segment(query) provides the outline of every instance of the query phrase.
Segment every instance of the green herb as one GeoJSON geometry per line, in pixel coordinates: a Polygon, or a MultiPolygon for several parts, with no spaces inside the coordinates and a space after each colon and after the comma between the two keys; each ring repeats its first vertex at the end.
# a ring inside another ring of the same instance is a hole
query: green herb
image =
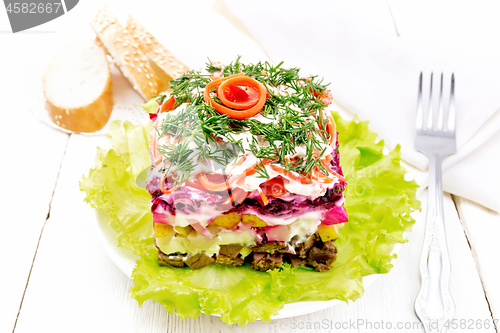
{"type": "Polygon", "coordinates": [[[209,63],[207,65],[206,70],[210,73],[212,73],[217,72],[222,70],[222,68],[214,65],[213,64],[209,59],[209,63]]]}
{"type": "Polygon", "coordinates": [[[156,101],[159,105],[163,104],[164,101],[166,97],[166,94],[162,93],[159,95],[154,96],[151,98],[156,100],[156,101]]]}

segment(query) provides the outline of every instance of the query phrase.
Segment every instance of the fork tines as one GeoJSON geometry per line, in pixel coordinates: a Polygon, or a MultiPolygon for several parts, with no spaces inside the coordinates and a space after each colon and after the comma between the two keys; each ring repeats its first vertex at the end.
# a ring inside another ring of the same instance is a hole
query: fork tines
{"type": "Polygon", "coordinates": [[[433,73],[430,74],[430,84],[428,105],[427,112],[424,112],[423,93],[423,74],[421,71],[419,79],[419,87],[417,105],[417,113],[416,126],[417,132],[427,132],[431,131],[448,132],[455,132],[455,112],[456,114],[455,105],[455,82],[454,73],[451,74],[451,83],[448,107],[446,111],[443,102],[443,81],[444,73],[440,75],[437,115],[435,113],[433,99],[433,73]]]}

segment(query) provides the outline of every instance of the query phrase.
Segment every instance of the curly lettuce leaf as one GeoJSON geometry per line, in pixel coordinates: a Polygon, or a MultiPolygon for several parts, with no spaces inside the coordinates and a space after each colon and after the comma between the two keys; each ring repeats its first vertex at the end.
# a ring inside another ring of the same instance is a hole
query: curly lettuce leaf
{"type": "Polygon", "coordinates": [[[138,255],[143,255],[154,250],[153,218],[150,212],[150,195],[142,188],[136,185],[134,174],[138,174],[150,165],[148,149],[148,141],[143,139],[149,134],[151,125],[136,126],[128,122],[112,122],[107,136],[110,140],[110,149],[105,150],[98,147],[95,162],[95,167],[90,170],[88,176],[82,178],[80,182],[80,189],[86,192],[85,201],[95,208],[103,212],[110,225],[116,232],[119,246],[132,250],[138,255]]]}
{"type": "Polygon", "coordinates": [[[150,114],[157,114],[159,105],[156,99],[152,99],[147,102],[147,103],[139,105],[150,114]]]}
{"type": "Polygon", "coordinates": [[[397,256],[391,252],[395,244],[407,242],[402,234],[411,228],[414,221],[410,214],[421,206],[416,197],[417,183],[403,180],[406,170],[401,166],[399,146],[388,154],[383,154],[384,142],[376,142],[378,135],[368,130],[368,122],[344,121],[337,113],[333,113],[339,134],[341,164],[347,179],[346,198],[345,206],[350,220],[339,231],[339,238],[335,243],[338,249],[338,257],[329,271],[319,273],[309,268],[295,268],[285,265],[282,269],[265,272],[253,271],[249,266],[231,267],[212,265],[197,270],[162,267],[158,265],[152,226],[152,218],[149,210],[150,198],[146,191],[135,184],[135,171],[149,164],[147,153],[147,140],[142,140],[141,133],[149,132],[149,127],[117,122],[113,123],[110,132],[111,150],[98,150],[96,165],[80,183],[81,189],[87,193],[86,201],[94,207],[104,212],[116,233],[120,246],[132,250],[141,257],[132,275],[134,284],[130,293],[140,304],[149,299],[161,303],[166,310],[183,318],[199,316],[202,312],[206,314],[220,314],[223,321],[229,324],[237,323],[241,325],[259,319],[267,321],[287,303],[310,300],[355,300],[363,294],[362,276],[378,273],[388,273],[392,267],[391,260],[397,256]]]}

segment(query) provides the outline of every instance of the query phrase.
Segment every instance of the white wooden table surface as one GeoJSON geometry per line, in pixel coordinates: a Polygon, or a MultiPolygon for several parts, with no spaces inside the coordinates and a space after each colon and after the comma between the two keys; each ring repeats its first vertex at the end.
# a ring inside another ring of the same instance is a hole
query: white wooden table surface
{"type": "MultiPolygon", "coordinates": [[[[78,181],[93,163],[96,147],[106,145],[106,138],[98,136],[69,135],[50,128],[34,119],[23,104],[23,99],[31,92],[26,90],[32,67],[55,52],[50,45],[63,45],[74,38],[70,32],[50,34],[50,26],[42,26],[25,33],[11,35],[5,14],[0,9],[0,93],[2,104],[0,128],[2,185],[0,199],[2,217],[0,224],[0,332],[225,332],[231,330],[239,332],[387,332],[423,332],[414,313],[413,303],[420,286],[418,266],[423,237],[426,196],[425,190],[419,196],[424,209],[415,215],[417,222],[394,263],[394,269],[371,285],[360,300],[308,315],[265,323],[257,322],[244,327],[227,326],[217,318],[203,315],[195,319],[182,320],[163,311],[161,306],[147,301],[142,309],[129,296],[130,280],[113,264],[100,245],[92,223],[92,212],[82,205],[83,195],[79,190],[78,181]],[[383,329],[389,322],[393,330],[383,329]]],[[[500,215],[469,201],[445,194],[446,229],[452,262],[451,291],[455,301],[458,328],[452,332],[498,332],[491,321],[500,317],[500,271],[497,258],[500,251],[500,215]]],[[[397,29],[400,35],[438,40],[447,38],[450,27],[443,24],[443,20],[463,31],[461,23],[470,3],[443,4],[440,0],[435,6],[429,2],[402,2],[381,0],[366,2],[356,1],[342,4],[375,24],[391,29],[397,29]],[[419,24],[426,21],[426,29],[420,29],[419,24]]],[[[467,27],[476,26],[481,36],[500,37],[498,10],[494,1],[481,1],[477,7],[471,7],[467,27]]],[[[100,5],[97,1],[82,1],[74,11],[80,10],[70,19],[84,25],[100,5]]],[[[489,49],[500,61],[500,48],[493,42],[489,49]]]]}

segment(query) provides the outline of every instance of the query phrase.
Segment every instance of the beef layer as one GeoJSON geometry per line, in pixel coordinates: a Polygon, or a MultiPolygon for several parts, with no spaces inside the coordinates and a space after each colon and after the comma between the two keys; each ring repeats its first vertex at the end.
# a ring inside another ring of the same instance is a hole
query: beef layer
{"type": "Polygon", "coordinates": [[[159,250],[159,264],[163,266],[178,267],[188,266],[192,269],[197,269],[214,263],[219,265],[230,266],[241,266],[246,261],[250,263],[252,269],[263,271],[279,268],[284,263],[288,263],[295,267],[303,266],[312,267],[319,271],[324,271],[329,270],[336,258],[337,250],[332,241],[323,242],[317,234],[313,234],[304,242],[298,242],[293,239],[289,242],[265,241],[252,247],[253,253],[243,259],[239,253],[242,248],[242,245],[223,245],[217,255],[210,256],[202,252],[194,255],[180,254],[165,254],[159,250]]]}

